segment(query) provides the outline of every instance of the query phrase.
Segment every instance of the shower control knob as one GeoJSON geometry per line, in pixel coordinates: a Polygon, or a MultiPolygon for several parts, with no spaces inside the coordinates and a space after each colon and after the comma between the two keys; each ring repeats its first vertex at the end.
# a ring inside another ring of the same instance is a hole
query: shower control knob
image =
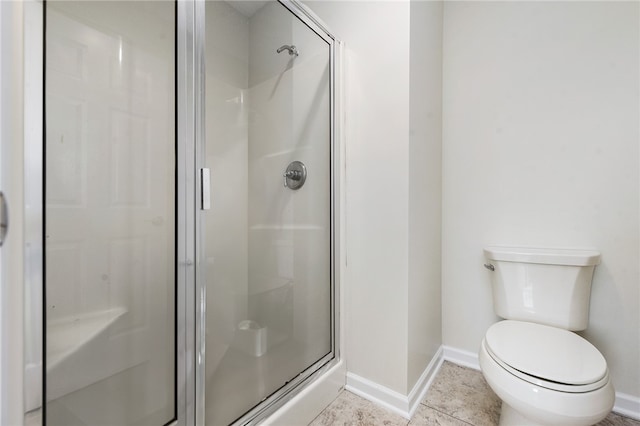
{"type": "Polygon", "coordinates": [[[298,161],[292,161],[288,166],[284,174],[283,173],[284,181],[284,187],[294,190],[301,188],[304,184],[306,180],[307,175],[306,166],[302,162],[298,161]]]}
{"type": "Polygon", "coordinates": [[[287,171],[284,175],[285,178],[288,178],[297,181],[301,179],[302,178],[302,174],[300,171],[296,170],[289,170],[291,171],[287,171]]]}

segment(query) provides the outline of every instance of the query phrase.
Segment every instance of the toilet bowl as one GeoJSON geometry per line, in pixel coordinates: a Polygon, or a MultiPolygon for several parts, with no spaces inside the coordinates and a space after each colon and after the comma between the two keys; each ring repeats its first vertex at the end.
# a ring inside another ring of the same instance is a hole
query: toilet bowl
{"type": "Polygon", "coordinates": [[[503,319],[488,328],[479,351],[480,368],[488,384],[502,401],[500,425],[548,425],[585,426],[594,424],[604,419],[614,406],[615,394],[605,358],[590,342],[573,332],[586,329],[588,322],[591,287],[594,268],[600,261],[600,254],[593,250],[578,250],[502,247],[488,247],[483,250],[488,262],[484,265],[491,273],[494,312],[503,319]]]}
{"type": "Polygon", "coordinates": [[[506,320],[497,323],[490,327],[482,343],[479,356],[482,372],[489,385],[503,402],[500,425],[557,425],[578,426],[595,424],[605,418],[613,406],[615,394],[604,358],[594,346],[579,336],[567,330],[526,322],[506,320]]]}

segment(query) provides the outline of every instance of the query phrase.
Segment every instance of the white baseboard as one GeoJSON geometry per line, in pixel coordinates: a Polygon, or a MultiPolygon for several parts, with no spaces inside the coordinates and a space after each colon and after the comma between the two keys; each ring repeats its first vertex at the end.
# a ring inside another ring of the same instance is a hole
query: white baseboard
{"type": "Polygon", "coordinates": [[[408,398],[401,394],[386,387],[359,376],[352,373],[347,373],[347,379],[345,389],[361,397],[390,410],[408,419],[408,398]]]}
{"type": "Polygon", "coordinates": [[[352,373],[347,373],[347,378],[346,389],[351,392],[368,400],[386,408],[408,419],[412,417],[426,393],[442,363],[442,346],[436,353],[408,395],[403,394],[376,383],[352,373]]]}
{"type": "Polygon", "coordinates": [[[422,374],[412,389],[408,396],[409,404],[409,418],[411,418],[417,409],[421,401],[425,399],[426,394],[443,362],[443,348],[441,346],[427,366],[422,374]]]}
{"type": "MultiPolygon", "coordinates": [[[[473,369],[480,370],[478,354],[473,352],[442,345],[429,364],[412,390],[407,396],[352,373],[347,373],[346,389],[355,394],[397,413],[405,418],[410,419],[425,396],[428,389],[441,366],[443,361],[449,361],[455,364],[473,369]]],[[[616,391],[615,403],[612,411],[616,413],[640,421],[640,398],[616,391]]]]}
{"type": "Polygon", "coordinates": [[[444,360],[449,361],[458,365],[471,368],[476,370],[480,370],[478,354],[476,353],[448,346],[442,345],[443,352],[443,356],[444,360]]]}
{"type": "MultiPolygon", "coordinates": [[[[640,398],[620,392],[616,392],[615,399],[615,403],[612,411],[616,413],[633,419],[640,420],[640,398]]],[[[442,346],[444,360],[463,366],[471,368],[476,370],[480,370],[478,355],[479,354],[447,346],[442,346]]]]}
{"type": "Polygon", "coordinates": [[[614,406],[613,411],[621,415],[640,421],[640,398],[620,392],[616,392],[616,397],[614,406]]]}

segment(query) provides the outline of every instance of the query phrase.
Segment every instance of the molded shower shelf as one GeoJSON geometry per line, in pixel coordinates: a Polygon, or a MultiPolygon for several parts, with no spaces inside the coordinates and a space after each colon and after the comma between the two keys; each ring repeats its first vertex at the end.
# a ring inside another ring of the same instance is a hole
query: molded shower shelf
{"type": "Polygon", "coordinates": [[[321,226],[308,224],[294,224],[290,225],[268,224],[257,224],[250,227],[251,230],[324,230],[325,228],[321,226]]]}
{"type": "Polygon", "coordinates": [[[49,372],[57,367],[61,362],[99,336],[112,324],[119,318],[126,313],[126,309],[121,307],[60,319],[50,322],[47,326],[47,371],[49,372]]]}
{"type": "Polygon", "coordinates": [[[263,280],[265,281],[260,281],[257,285],[255,282],[252,286],[250,283],[248,294],[250,296],[254,296],[263,294],[267,294],[276,290],[284,290],[292,288],[294,281],[289,278],[285,278],[275,277],[273,278],[263,280]]]}
{"type": "Polygon", "coordinates": [[[301,152],[310,151],[312,148],[309,146],[303,146],[299,147],[295,147],[291,149],[287,149],[263,155],[262,158],[276,158],[284,156],[290,157],[293,153],[294,154],[300,155],[301,152]]]}

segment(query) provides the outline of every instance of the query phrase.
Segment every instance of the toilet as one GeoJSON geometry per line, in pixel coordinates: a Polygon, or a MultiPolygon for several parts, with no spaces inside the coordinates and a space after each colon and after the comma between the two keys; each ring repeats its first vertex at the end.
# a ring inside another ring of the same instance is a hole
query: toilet
{"type": "Polygon", "coordinates": [[[598,251],[584,250],[545,249],[506,247],[486,247],[483,252],[487,261],[485,266],[491,273],[494,312],[504,320],[494,324],[487,330],[479,352],[480,367],[488,384],[502,401],[500,425],[558,425],[575,426],[592,425],[604,419],[614,406],[615,392],[609,376],[606,360],[592,344],[572,331],[586,330],[588,323],[591,285],[594,268],[601,261],[598,251]]]}

